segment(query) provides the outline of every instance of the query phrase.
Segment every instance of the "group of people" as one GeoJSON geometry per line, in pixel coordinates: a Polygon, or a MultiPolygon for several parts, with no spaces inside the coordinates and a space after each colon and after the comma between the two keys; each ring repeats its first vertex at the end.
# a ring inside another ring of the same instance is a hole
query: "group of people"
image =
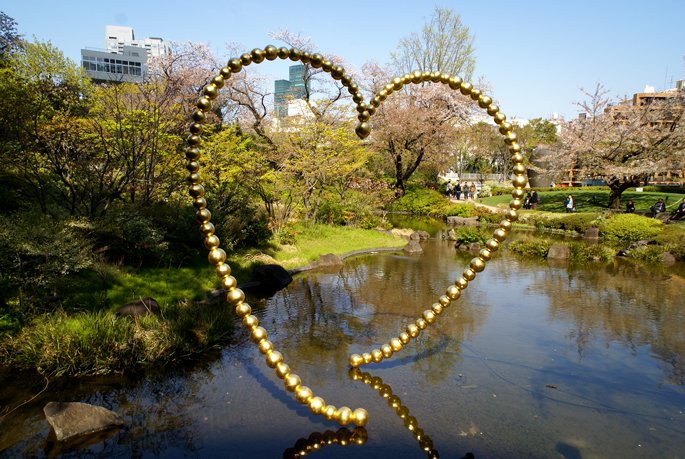
{"type": "MultiPolygon", "coordinates": [[[[668,219],[667,222],[668,223],[672,221],[677,221],[685,217],[685,199],[683,199],[678,207],[668,219]]],[[[652,218],[657,218],[658,213],[666,212],[666,207],[665,203],[662,198],[657,199],[659,200],[649,209],[652,211],[652,218]]],[[[635,209],[631,199],[627,204],[626,213],[631,213],[635,212],[635,209]]]]}
{"type": "Polygon", "coordinates": [[[473,182],[470,183],[470,186],[466,181],[461,185],[458,181],[455,186],[449,181],[446,186],[446,194],[448,198],[456,197],[457,200],[459,200],[463,197],[464,200],[472,199],[473,200],[477,199],[478,193],[477,188],[473,182]]]}
{"type": "Polygon", "coordinates": [[[528,192],[524,200],[523,208],[526,209],[530,209],[537,210],[537,206],[540,201],[539,195],[535,189],[532,193],[528,192]]]}

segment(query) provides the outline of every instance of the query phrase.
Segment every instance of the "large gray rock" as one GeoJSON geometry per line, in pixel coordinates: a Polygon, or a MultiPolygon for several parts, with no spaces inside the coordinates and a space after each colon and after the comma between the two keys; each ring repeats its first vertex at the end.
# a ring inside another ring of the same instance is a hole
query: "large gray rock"
{"type": "Polygon", "coordinates": [[[589,228],[585,230],[584,235],[583,237],[589,239],[598,239],[599,237],[599,228],[596,228],[592,227],[594,228],[589,228]]]}
{"type": "Polygon", "coordinates": [[[447,239],[451,241],[455,241],[457,240],[457,236],[455,231],[452,229],[450,229],[447,234],[447,239]]]}
{"type": "Polygon", "coordinates": [[[272,264],[268,265],[263,265],[253,268],[252,272],[254,281],[259,282],[260,286],[264,286],[268,288],[273,288],[280,289],[285,287],[293,281],[292,276],[282,267],[279,265],[272,264]]]}
{"type": "Polygon", "coordinates": [[[662,262],[667,263],[672,263],[676,261],[675,257],[674,256],[671,252],[664,252],[662,255],[661,260],[662,262]]]}
{"type": "Polygon", "coordinates": [[[426,231],[417,231],[417,232],[419,235],[421,240],[426,240],[430,239],[430,234],[426,231]]]}
{"type": "Polygon", "coordinates": [[[54,430],[56,439],[61,442],[66,441],[72,438],[106,430],[115,427],[122,427],[125,423],[124,419],[118,414],[104,408],[83,403],[73,402],[50,402],[44,408],[44,413],[48,422],[54,430]]]}
{"type": "Polygon", "coordinates": [[[448,225],[453,226],[474,225],[478,225],[478,219],[475,217],[471,217],[467,218],[465,217],[451,216],[446,218],[448,225]]]}
{"type": "Polygon", "coordinates": [[[339,266],[343,266],[342,260],[337,256],[331,253],[323,255],[319,255],[318,266],[319,267],[339,266]]]}
{"type": "Polygon", "coordinates": [[[144,298],[140,299],[122,306],[117,309],[116,314],[122,316],[140,316],[159,315],[161,311],[158,302],[149,296],[144,298]]]}
{"type": "Polygon", "coordinates": [[[650,241],[646,239],[635,242],[632,242],[627,246],[623,248],[619,251],[617,255],[620,256],[630,257],[631,255],[630,254],[632,250],[638,248],[647,246],[649,242],[650,241]]]}
{"type": "Polygon", "coordinates": [[[419,232],[415,232],[410,235],[410,240],[420,240],[421,238],[419,232]]]}
{"type": "Polygon", "coordinates": [[[419,243],[415,240],[412,240],[407,243],[403,249],[404,253],[418,253],[422,252],[422,249],[419,243]]]}
{"type": "Polygon", "coordinates": [[[479,243],[478,242],[474,242],[469,245],[469,250],[472,251],[480,251],[481,248],[479,243]]]}
{"type": "Polygon", "coordinates": [[[568,259],[570,256],[570,251],[569,247],[562,245],[552,245],[549,250],[547,256],[548,259],[568,259]]]}

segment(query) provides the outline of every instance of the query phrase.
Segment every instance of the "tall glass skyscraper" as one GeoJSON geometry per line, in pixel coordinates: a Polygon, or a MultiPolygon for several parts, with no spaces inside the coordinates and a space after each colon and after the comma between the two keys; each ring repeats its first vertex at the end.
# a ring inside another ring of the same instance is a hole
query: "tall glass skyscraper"
{"type": "Polygon", "coordinates": [[[291,99],[301,99],[305,97],[306,93],[306,67],[302,64],[289,67],[289,80],[276,80],[274,90],[274,110],[277,117],[286,117],[288,114],[288,101],[291,99]]]}

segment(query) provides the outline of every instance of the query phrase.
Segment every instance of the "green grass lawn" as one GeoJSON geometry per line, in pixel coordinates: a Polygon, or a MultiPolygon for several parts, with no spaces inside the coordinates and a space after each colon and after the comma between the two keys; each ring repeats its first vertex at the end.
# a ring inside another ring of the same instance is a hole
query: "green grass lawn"
{"type": "MultiPolygon", "coordinates": [[[[665,200],[669,212],[677,208],[673,204],[685,198],[685,194],[649,192],[643,193],[628,191],[621,194],[621,208],[624,209],[627,202],[632,199],[637,212],[648,212],[650,207],[660,198],[665,200]]],[[[571,191],[576,204],[576,212],[600,212],[608,207],[609,199],[609,191],[592,190],[588,191],[571,191]]],[[[562,190],[539,193],[542,202],[538,205],[538,210],[552,212],[565,212],[563,203],[570,192],[562,190]]],[[[511,195],[502,195],[482,198],[482,203],[494,206],[501,204],[506,205],[511,199],[511,195]]]]}

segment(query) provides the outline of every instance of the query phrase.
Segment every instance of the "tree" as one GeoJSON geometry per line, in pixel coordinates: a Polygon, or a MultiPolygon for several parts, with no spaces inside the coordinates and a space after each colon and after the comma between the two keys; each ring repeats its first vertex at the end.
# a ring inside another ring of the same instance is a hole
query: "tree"
{"type": "Polygon", "coordinates": [[[548,120],[544,120],[541,118],[535,118],[530,121],[529,125],[531,130],[530,142],[536,145],[543,144],[555,144],[558,140],[556,126],[548,120]]]}
{"type": "Polygon", "coordinates": [[[17,23],[3,12],[0,12],[0,61],[5,61],[5,55],[13,49],[21,39],[22,35],[18,34],[16,29],[17,23]]]}
{"type": "Polygon", "coordinates": [[[435,11],[425,23],[420,33],[413,32],[410,36],[402,38],[397,48],[397,53],[391,53],[392,64],[396,72],[400,74],[412,73],[414,70],[446,73],[454,76],[458,75],[468,82],[471,78],[476,64],[475,49],[472,44],[476,35],[469,34],[469,28],[462,24],[459,14],[454,14],[453,9],[443,8],[436,6],[435,11]]]}
{"type": "Polygon", "coordinates": [[[579,170],[581,175],[601,177],[606,181],[610,189],[609,208],[620,209],[620,196],[626,189],[646,184],[652,175],[669,170],[681,169],[685,161],[685,131],[683,116],[685,96],[682,91],[665,100],[660,101],[655,98],[642,105],[621,104],[610,106],[611,99],[606,96],[610,92],[598,83],[593,93],[580,89],[587,96],[587,100],[575,103],[587,113],[585,119],[578,119],[566,124],[561,131],[561,143],[555,154],[549,155],[549,166],[552,172],[567,173],[571,170],[579,170]]]}

